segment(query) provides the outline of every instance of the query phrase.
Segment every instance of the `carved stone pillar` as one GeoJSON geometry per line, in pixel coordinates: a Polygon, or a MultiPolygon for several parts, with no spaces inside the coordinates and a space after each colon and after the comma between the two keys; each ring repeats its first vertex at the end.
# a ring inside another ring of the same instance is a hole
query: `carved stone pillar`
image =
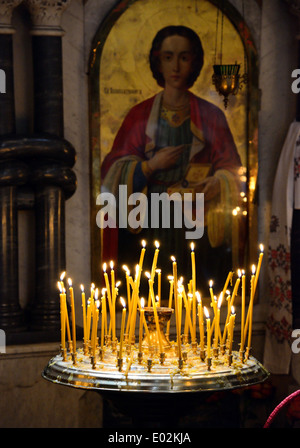
{"type": "Polygon", "coordinates": [[[71,0],[59,1],[49,0],[41,2],[40,0],[25,0],[31,15],[33,24],[31,32],[32,36],[33,67],[34,77],[34,127],[35,135],[44,136],[49,150],[46,157],[41,153],[34,168],[32,180],[35,186],[36,242],[36,294],[31,314],[31,329],[36,330],[57,330],[60,325],[60,318],[57,281],[61,272],[66,269],[65,252],[65,201],[75,190],[76,181],[75,176],[70,169],[75,161],[75,150],[71,159],[65,160],[62,156],[66,149],[63,138],[64,129],[63,112],[62,42],[62,37],[64,33],[60,25],[61,16],[71,0]]]}
{"type": "MultiPolygon", "coordinates": [[[[21,162],[8,160],[5,156],[3,158],[0,148],[0,212],[1,216],[0,241],[0,328],[6,331],[13,332],[18,331],[23,328],[23,313],[19,304],[18,269],[18,238],[17,215],[17,191],[18,185],[24,184],[27,180],[27,169],[21,162]]],[[[5,93],[0,93],[0,139],[5,135],[15,132],[14,86],[13,57],[13,53],[12,36],[15,31],[11,24],[11,20],[13,9],[19,5],[22,0],[0,0],[0,69],[4,70],[6,86],[5,93]]]]}

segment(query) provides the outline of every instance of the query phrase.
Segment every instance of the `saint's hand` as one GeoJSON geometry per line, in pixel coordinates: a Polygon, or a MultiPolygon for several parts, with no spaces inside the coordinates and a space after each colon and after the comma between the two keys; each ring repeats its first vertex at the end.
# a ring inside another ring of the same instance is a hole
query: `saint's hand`
{"type": "Polygon", "coordinates": [[[172,167],[175,164],[185,147],[185,145],[180,145],[178,146],[169,146],[161,149],[157,151],[154,155],[148,162],[149,167],[152,171],[168,169],[172,167]]]}
{"type": "Polygon", "coordinates": [[[197,193],[198,192],[204,193],[204,198],[205,202],[209,201],[215,197],[220,193],[220,182],[218,178],[214,176],[209,176],[198,184],[195,188],[197,193]]]}

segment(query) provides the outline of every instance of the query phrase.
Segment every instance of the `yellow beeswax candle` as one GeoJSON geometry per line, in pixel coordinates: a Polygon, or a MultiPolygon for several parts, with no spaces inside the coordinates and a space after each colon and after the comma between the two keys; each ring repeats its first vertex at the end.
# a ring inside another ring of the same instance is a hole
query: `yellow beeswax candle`
{"type": "Polygon", "coordinates": [[[152,304],[153,308],[154,316],[156,327],[158,338],[160,353],[163,353],[162,341],[159,324],[157,311],[155,298],[154,296],[152,280],[150,278],[149,280],[149,286],[151,289],[151,294],[152,304]]]}
{"type": "Polygon", "coordinates": [[[65,331],[66,327],[65,320],[65,308],[64,301],[63,290],[60,282],[58,282],[58,286],[60,293],[60,308],[61,326],[61,346],[62,350],[65,350],[65,331]]]}
{"type": "Polygon", "coordinates": [[[229,354],[230,356],[232,352],[233,336],[234,332],[235,318],[235,311],[234,307],[232,307],[231,312],[231,314],[229,322],[229,347],[228,345],[229,350],[229,354]]]}
{"type": "Polygon", "coordinates": [[[260,248],[260,253],[258,261],[258,263],[255,276],[254,289],[254,296],[256,291],[257,285],[257,284],[260,272],[262,262],[264,253],[264,247],[261,243],[260,248]]]}
{"type": "Polygon", "coordinates": [[[211,279],[209,282],[209,290],[212,304],[214,301],[213,286],[213,282],[211,279]]]}
{"type": "Polygon", "coordinates": [[[253,305],[254,300],[255,288],[255,265],[252,265],[252,274],[250,284],[250,299],[248,309],[247,318],[244,331],[244,344],[247,334],[247,330],[248,332],[248,341],[247,346],[250,351],[251,346],[252,328],[253,305]]]}
{"type": "Polygon", "coordinates": [[[207,358],[211,358],[211,335],[210,320],[209,313],[206,307],[204,305],[204,311],[206,318],[206,323],[207,341],[207,358]]]}
{"type": "MultiPolygon", "coordinates": [[[[170,286],[169,289],[169,302],[168,304],[169,308],[172,308],[173,294],[174,280],[173,276],[168,276],[170,286]]],[[[168,336],[169,335],[170,329],[170,320],[171,320],[170,318],[167,324],[167,328],[166,332],[168,336]]]]}
{"type": "Polygon", "coordinates": [[[139,352],[143,351],[142,350],[143,331],[144,315],[144,302],[145,304],[144,298],[141,298],[140,302],[141,304],[140,311],[140,315],[139,332],[139,352]]]}
{"type": "Polygon", "coordinates": [[[241,339],[240,350],[243,351],[244,349],[244,335],[245,315],[245,302],[246,284],[245,271],[242,271],[242,294],[241,313],[241,339]]]}
{"type": "Polygon", "coordinates": [[[142,247],[139,262],[139,269],[138,284],[138,288],[140,284],[140,280],[143,266],[144,257],[145,253],[146,241],[144,240],[142,240],[142,247]]]}
{"type": "Polygon", "coordinates": [[[214,348],[217,349],[218,345],[218,344],[220,329],[219,325],[220,321],[220,310],[222,302],[223,297],[223,293],[221,291],[218,301],[216,311],[215,329],[214,334],[214,348]]]}
{"type": "Polygon", "coordinates": [[[126,305],[125,300],[121,297],[120,296],[120,300],[121,302],[123,307],[122,312],[122,316],[120,334],[120,342],[119,355],[119,359],[122,359],[123,355],[123,348],[124,332],[125,328],[126,310],[126,305]]]}
{"type": "Polygon", "coordinates": [[[192,304],[193,302],[192,313],[193,331],[192,338],[193,342],[195,342],[196,336],[196,294],[195,296],[196,290],[196,269],[195,254],[194,250],[195,246],[193,242],[191,244],[191,253],[192,273],[192,289],[193,299],[192,304]]]}
{"type": "Polygon", "coordinates": [[[81,291],[82,301],[83,319],[83,338],[85,344],[87,342],[86,329],[86,304],[85,297],[84,286],[82,285],[80,285],[81,291]]]}
{"type": "Polygon", "coordinates": [[[204,350],[204,330],[203,317],[202,300],[199,292],[196,291],[196,293],[198,304],[198,312],[199,328],[200,342],[200,346],[201,350],[204,350]]]}
{"type": "Polygon", "coordinates": [[[178,288],[177,269],[177,265],[176,260],[174,256],[171,257],[172,262],[174,283],[174,299],[175,307],[176,327],[177,337],[178,353],[178,357],[180,361],[182,359],[181,342],[180,332],[179,321],[178,299],[178,288]]]}
{"type": "Polygon", "coordinates": [[[105,294],[105,290],[103,287],[102,291],[101,302],[101,340],[100,345],[101,343],[101,348],[103,351],[104,345],[105,325],[106,317],[106,306],[105,301],[106,299],[105,294]]]}
{"type": "Polygon", "coordinates": [[[158,276],[158,286],[157,290],[158,302],[158,306],[160,306],[161,302],[161,269],[156,269],[156,272],[158,276]]]}
{"type": "Polygon", "coordinates": [[[110,262],[111,274],[111,285],[112,303],[112,307],[111,311],[112,315],[111,314],[112,334],[112,341],[115,341],[116,337],[115,330],[116,332],[115,317],[116,298],[115,279],[114,265],[113,261],[110,262]]]}
{"type": "Polygon", "coordinates": [[[72,281],[69,277],[68,281],[69,285],[69,289],[71,306],[72,324],[72,335],[73,349],[73,353],[76,353],[76,326],[75,315],[75,311],[74,294],[72,285],[72,281]]]}
{"type": "Polygon", "coordinates": [[[152,266],[151,273],[151,279],[153,282],[155,274],[155,273],[157,262],[159,251],[159,243],[160,242],[156,241],[155,242],[156,249],[154,254],[152,266]]]}

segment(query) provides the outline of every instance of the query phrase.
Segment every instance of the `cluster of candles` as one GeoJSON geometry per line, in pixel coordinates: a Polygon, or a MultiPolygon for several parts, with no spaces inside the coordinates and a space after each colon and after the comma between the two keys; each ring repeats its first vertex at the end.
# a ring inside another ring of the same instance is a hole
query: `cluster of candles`
{"type": "MultiPolygon", "coordinates": [[[[201,296],[196,286],[195,245],[191,242],[191,257],[192,275],[186,290],[182,277],[178,277],[176,258],[171,256],[172,274],[168,278],[170,286],[168,307],[174,310],[176,325],[176,338],[175,345],[179,368],[183,367],[187,355],[186,346],[190,338],[193,353],[199,352],[201,360],[207,364],[207,370],[211,370],[212,358],[227,354],[228,365],[232,364],[232,348],[236,313],[233,305],[241,285],[241,320],[240,359],[243,363],[248,359],[251,346],[253,306],[263,255],[263,248],[261,244],[257,267],[253,264],[250,282],[250,299],[246,311],[246,272],[239,269],[232,292],[228,291],[228,285],[233,286],[233,272],[229,272],[223,288],[218,297],[214,294],[212,281],[209,282],[210,308],[203,305],[201,296]],[[227,301],[225,325],[221,332],[220,317],[221,307],[223,300],[227,301]],[[183,324],[183,307],[186,311],[183,324]]],[[[140,364],[146,347],[153,357],[154,352],[159,353],[160,363],[163,364],[165,360],[165,351],[159,322],[161,279],[161,270],[156,268],[159,252],[159,243],[155,242],[156,249],[154,253],[151,272],[144,273],[148,279],[148,308],[153,312],[157,334],[155,351],[150,347],[151,341],[149,330],[145,317],[145,299],[140,296],[140,283],[146,246],[143,240],[139,262],[136,266],[134,278],[131,276],[127,266],[123,266],[126,275],[127,301],[120,297],[122,306],[121,325],[118,341],[116,334],[116,306],[120,282],[116,282],[113,262],[110,262],[110,273],[107,272],[107,264],[103,263],[103,273],[105,285],[100,292],[93,283],[90,289],[90,297],[86,300],[84,288],[81,284],[83,332],[83,350],[85,355],[90,356],[93,368],[97,367],[96,360],[98,356],[101,361],[105,358],[105,350],[110,346],[112,353],[116,353],[117,366],[122,370],[124,350],[128,353],[135,344],[136,329],[139,322],[138,341],[138,357],[140,364]],[[148,342],[147,346],[143,343],[144,339],[148,342]],[[157,286],[157,295],[153,290],[157,286]],[[101,331],[99,332],[100,319],[101,321],[101,331]],[[101,319],[99,314],[101,308],[101,319]]],[[[75,307],[72,280],[68,279],[71,314],[71,326],[69,321],[64,272],[58,282],[60,294],[61,328],[61,350],[63,361],[67,360],[66,339],[75,366],[77,361],[75,307]]],[[[165,337],[169,340],[170,321],[168,321],[165,337]]]]}

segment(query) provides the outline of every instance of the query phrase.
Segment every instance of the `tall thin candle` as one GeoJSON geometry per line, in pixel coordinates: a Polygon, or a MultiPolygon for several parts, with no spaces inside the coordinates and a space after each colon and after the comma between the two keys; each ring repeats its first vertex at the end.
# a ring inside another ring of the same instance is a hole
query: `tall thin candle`
{"type": "Polygon", "coordinates": [[[119,359],[122,359],[123,355],[123,349],[124,331],[125,327],[126,311],[126,304],[123,298],[121,297],[120,296],[120,300],[121,302],[123,307],[122,312],[122,316],[120,334],[120,340],[119,355],[119,359]]]}
{"type": "Polygon", "coordinates": [[[179,360],[183,359],[182,358],[181,343],[180,331],[179,322],[178,299],[178,290],[177,269],[177,265],[176,260],[174,256],[171,257],[171,258],[173,262],[173,268],[174,288],[175,309],[176,325],[177,336],[178,354],[179,360]]]}
{"type": "Polygon", "coordinates": [[[73,349],[73,353],[76,353],[76,328],[75,315],[75,311],[74,294],[72,285],[72,281],[69,277],[68,281],[69,285],[70,300],[71,304],[72,322],[72,335],[73,349]]]}
{"type": "Polygon", "coordinates": [[[86,330],[86,304],[85,297],[84,286],[82,285],[80,285],[82,298],[82,302],[83,320],[83,338],[85,345],[87,341],[86,330]]]}
{"type": "Polygon", "coordinates": [[[206,307],[204,307],[204,311],[206,318],[207,337],[207,358],[211,358],[211,335],[210,320],[209,313],[206,307]]]}

